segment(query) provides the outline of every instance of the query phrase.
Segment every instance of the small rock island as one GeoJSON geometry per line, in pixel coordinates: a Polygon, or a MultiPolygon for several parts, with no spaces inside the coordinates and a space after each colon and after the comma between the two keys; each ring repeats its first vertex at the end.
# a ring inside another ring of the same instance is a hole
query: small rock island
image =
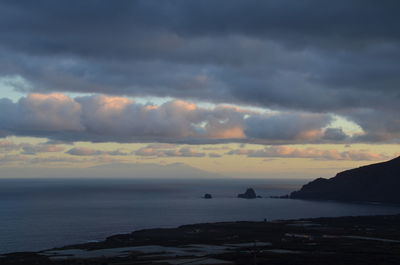
{"type": "Polygon", "coordinates": [[[237,197],[239,198],[250,199],[261,198],[261,196],[257,196],[253,188],[248,188],[245,193],[240,194],[239,193],[237,197]]]}
{"type": "Polygon", "coordinates": [[[205,199],[212,199],[212,195],[208,193],[207,193],[202,197],[205,199]]]}

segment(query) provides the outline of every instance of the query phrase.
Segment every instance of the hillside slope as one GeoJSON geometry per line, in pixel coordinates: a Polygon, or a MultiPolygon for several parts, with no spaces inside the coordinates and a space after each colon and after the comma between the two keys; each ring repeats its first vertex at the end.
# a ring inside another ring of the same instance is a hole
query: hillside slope
{"type": "Polygon", "coordinates": [[[382,202],[391,203],[400,203],[400,156],[389,161],[365,166],[340,172],[334,177],[329,179],[319,178],[305,185],[300,190],[291,193],[289,198],[300,199],[335,200],[348,201],[382,202]]]}

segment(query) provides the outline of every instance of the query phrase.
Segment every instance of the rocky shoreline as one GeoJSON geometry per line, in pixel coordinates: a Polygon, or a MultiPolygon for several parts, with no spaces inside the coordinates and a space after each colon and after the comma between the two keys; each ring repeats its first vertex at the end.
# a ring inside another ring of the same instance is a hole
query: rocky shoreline
{"type": "Polygon", "coordinates": [[[400,264],[400,214],[398,215],[346,217],[286,220],[255,222],[229,222],[186,225],[177,228],[161,229],[147,229],[125,234],[110,236],[106,240],[99,242],[67,246],[60,248],[34,252],[4,254],[0,256],[0,264],[9,265],[32,265],[101,264],[115,265],[120,264],[226,264],[292,264],[305,264],[309,265],[318,264],[400,264]]]}

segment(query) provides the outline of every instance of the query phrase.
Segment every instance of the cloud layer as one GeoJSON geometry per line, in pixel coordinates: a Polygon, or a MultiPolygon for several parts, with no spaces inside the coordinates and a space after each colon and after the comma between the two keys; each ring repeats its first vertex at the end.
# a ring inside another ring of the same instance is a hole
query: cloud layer
{"type": "Polygon", "coordinates": [[[390,157],[386,155],[381,153],[376,153],[368,151],[362,150],[340,151],[334,149],[330,149],[306,148],[298,148],[286,146],[272,146],[262,149],[253,150],[249,149],[241,149],[231,150],[225,154],[232,155],[245,155],[249,157],[256,157],[279,158],[310,158],[318,160],[344,160],[361,161],[365,161],[384,160],[390,157]]]}
{"type": "Polygon", "coordinates": [[[62,152],[64,149],[64,147],[55,144],[47,143],[32,144],[28,143],[14,143],[13,141],[5,140],[0,140],[0,153],[7,153],[15,151],[22,151],[21,154],[28,155],[34,155],[38,153],[43,153],[62,152]]]}
{"type": "MultiPolygon", "coordinates": [[[[213,0],[191,1],[181,0],[97,1],[89,0],[84,2],[75,0],[60,3],[49,0],[42,0],[31,2],[5,0],[0,2],[0,75],[19,91],[39,93],[48,92],[83,92],[127,96],[154,96],[256,106],[272,109],[313,113],[316,125],[310,121],[310,127],[318,127],[323,113],[332,113],[345,117],[361,126],[366,134],[359,137],[357,141],[394,141],[400,138],[399,102],[400,96],[400,18],[396,12],[400,7],[399,1],[350,0],[322,1],[270,0],[266,1],[250,0],[213,0]]],[[[118,121],[111,118],[118,110],[104,112],[92,98],[76,100],[59,98],[41,105],[44,99],[28,98],[17,106],[19,112],[25,111],[24,120],[9,126],[25,133],[31,128],[33,132],[44,131],[84,132],[81,138],[92,135],[102,139],[114,132],[116,140],[132,138],[132,129],[137,133],[136,138],[175,137],[181,132],[180,138],[274,138],[270,128],[234,127],[242,118],[232,110],[229,126],[214,123],[197,112],[195,117],[186,110],[184,118],[173,111],[188,108],[175,102],[161,108],[180,116],[161,126],[163,114],[157,111],[152,112],[137,108],[142,115],[134,116],[139,120],[134,124],[121,114],[118,121]],[[193,124],[209,121],[212,127],[201,133],[189,123],[176,124],[183,119],[193,124]],[[46,116],[39,116],[40,108],[53,112],[64,119],[48,121],[46,116]],[[153,129],[139,117],[148,118],[163,128],[153,129]],[[124,119],[129,128],[115,125],[124,119]],[[108,123],[98,121],[104,115],[112,115],[105,117],[108,123]],[[95,107],[100,109],[91,109],[96,115],[86,110],[95,107]],[[30,113],[34,108],[38,113],[30,113]]],[[[318,128],[302,136],[303,127],[292,132],[286,131],[286,139],[303,139],[318,133],[318,128]]],[[[338,131],[328,131],[323,139],[340,141],[347,137],[338,131]]],[[[249,122],[256,126],[266,118],[253,117],[249,122]]],[[[14,108],[13,104],[4,99],[1,103],[2,108],[14,108]]],[[[117,102],[129,106],[130,111],[135,111],[128,102],[117,102]]],[[[296,122],[296,118],[292,116],[285,120],[296,122]]]]}
{"type": "MultiPolygon", "coordinates": [[[[325,114],[320,114],[281,112],[272,113],[252,111],[235,107],[221,105],[209,108],[202,107],[190,102],[179,100],[171,100],[161,105],[141,104],[125,97],[115,97],[100,95],[72,98],[62,94],[31,94],[15,103],[6,99],[0,100],[0,129],[3,135],[38,136],[67,141],[132,142],[146,142],[197,143],[213,143],[231,141],[269,143],[312,142],[321,140],[326,127],[331,122],[332,116],[325,114]]],[[[71,149],[69,153],[78,154],[90,152],[90,150],[81,150],[71,149]]],[[[190,155],[186,150],[181,150],[182,155],[190,155]]]]}

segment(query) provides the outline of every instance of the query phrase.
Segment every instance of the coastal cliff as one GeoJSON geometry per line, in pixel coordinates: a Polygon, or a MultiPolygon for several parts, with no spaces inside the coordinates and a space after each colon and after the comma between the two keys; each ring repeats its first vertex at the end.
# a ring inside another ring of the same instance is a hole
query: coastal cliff
{"type": "Polygon", "coordinates": [[[340,172],[334,177],[329,179],[319,178],[305,185],[300,190],[291,193],[289,198],[298,199],[335,200],[344,201],[378,202],[391,203],[400,203],[400,156],[389,161],[365,166],[340,172]]]}

